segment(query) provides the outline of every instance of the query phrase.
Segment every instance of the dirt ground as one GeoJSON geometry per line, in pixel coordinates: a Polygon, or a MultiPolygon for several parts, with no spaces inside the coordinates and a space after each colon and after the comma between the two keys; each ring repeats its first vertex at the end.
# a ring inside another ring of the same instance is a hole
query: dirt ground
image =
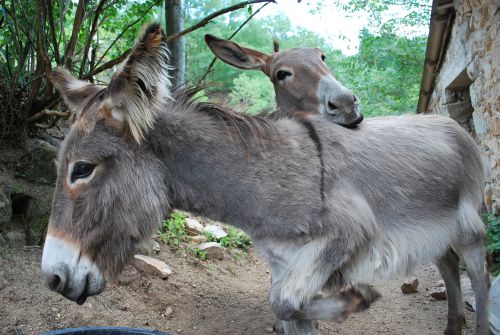
{"type": "MultiPolygon", "coordinates": [[[[224,261],[199,261],[191,255],[172,251],[162,243],[160,254],[153,256],[168,262],[174,273],[166,280],[141,273],[132,267],[128,267],[118,283],[108,283],[106,290],[99,296],[89,298],[84,305],[79,306],[52,292],[43,285],[40,274],[41,248],[21,246],[8,248],[0,260],[0,334],[37,334],[54,329],[83,326],[127,326],[153,329],[173,334],[187,335],[192,334],[224,335],[243,334],[266,334],[274,319],[267,303],[267,292],[270,282],[270,275],[265,265],[250,251],[247,257],[236,260],[228,254],[224,261]],[[167,309],[173,312],[165,316],[167,309]]],[[[350,317],[343,323],[320,322],[320,334],[406,334],[410,335],[441,334],[445,327],[447,305],[446,301],[435,301],[427,294],[440,278],[434,266],[419,268],[416,274],[420,282],[418,294],[402,295],[400,288],[402,278],[376,285],[383,297],[367,311],[350,317]]],[[[471,333],[474,315],[468,311],[466,334],[471,333]]]]}

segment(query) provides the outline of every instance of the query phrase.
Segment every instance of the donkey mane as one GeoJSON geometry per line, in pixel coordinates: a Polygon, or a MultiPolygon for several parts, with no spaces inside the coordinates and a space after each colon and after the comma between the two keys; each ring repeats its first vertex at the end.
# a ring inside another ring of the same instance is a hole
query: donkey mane
{"type": "Polygon", "coordinates": [[[236,134],[246,147],[247,139],[260,141],[261,143],[265,140],[272,140],[277,133],[275,128],[267,117],[263,114],[259,114],[253,116],[238,112],[225,105],[213,102],[204,102],[199,100],[195,95],[206,87],[202,86],[193,86],[193,87],[177,89],[172,93],[173,99],[173,108],[177,110],[189,110],[204,115],[208,116],[215,121],[223,123],[227,131],[231,134],[236,134]]]}

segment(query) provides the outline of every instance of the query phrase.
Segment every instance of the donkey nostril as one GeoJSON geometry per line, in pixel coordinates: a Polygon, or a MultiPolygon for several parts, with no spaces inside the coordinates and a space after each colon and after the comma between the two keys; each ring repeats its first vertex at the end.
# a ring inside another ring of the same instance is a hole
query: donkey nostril
{"type": "Polygon", "coordinates": [[[47,282],[48,285],[51,290],[55,291],[59,291],[60,286],[61,282],[62,281],[60,276],[56,274],[55,274],[51,276],[47,282]]]}
{"type": "Polygon", "coordinates": [[[328,103],[328,107],[331,111],[332,110],[338,109],[338,107],[330,101],[328,103]]]}
{"type": "Polygon", "coordinates": [[[356,103],[358,102],[358,97],[357,96],[353,94],[353,102],[356,103]]]}

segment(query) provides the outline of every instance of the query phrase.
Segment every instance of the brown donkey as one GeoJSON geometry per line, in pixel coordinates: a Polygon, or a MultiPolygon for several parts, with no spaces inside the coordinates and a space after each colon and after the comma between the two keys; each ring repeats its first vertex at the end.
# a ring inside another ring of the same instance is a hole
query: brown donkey
{"type": "Polygon", "coordinates": [[[438,116],[409,116],[370,118],[352,131],[314,114],[300,119],[293,118],[267,119],[238,114],[216,105],[196,102],[183,95],[171,96],[169,89],[166,41],[158,24],[147,27],[122,69],[115,74],[107,89],[80,81],[61,68],[55,70],[51,78],[68,105],[77,112],[75,121],[61,147],[57,165],[58,173],[50,221],[42,259],[42,276],[51,289],[81,304],[89,296],[99,294],[105,288],[105,277],[116,275],[130,258],[137,242],[150,236],[158,228],[165,213],[174,208],[186,210],[239,227],[252,236],[256,248],[271,266],[272,282],[269,297],[271,309],[284,323],[286,335],[318,334],[315,320],[340,320],[350,313],[367,308],[378,295],[368,285],[358,285],[342,291],[349,283],[368,282],[410,272],[417,264],[435,262],[445,282],[448,294],[448,315],[447,334],[461,334],[463,308],[458,271],[459,259],[451,248],[458,251],[463,258],[476,295],[476,332],[482,335],[488,334],[488,276],[485,270],[484,226],[478,212],[481,203],[484,174],[479,150],[468,134],[453,120],[438,116]]]}
{"type": "Polygon", "coordinates": [[[261,70],[272,81],[275,90],[277,109],[272,115],[278,117],[300,115],[306,112],[326,115],[329,120],[346,127],[354,127],[364,119],[359,110],[359,101],[356,95],[337,81],[325,63],[325,57],[319,48],[295,48],[279,52],[277,44],[275,44],[275,52],[270,55],[241,46],[234,42],[218,38],[208,33],[205,37],[206,43],[217,57],[228,64],[243,69],[261,70]]]}

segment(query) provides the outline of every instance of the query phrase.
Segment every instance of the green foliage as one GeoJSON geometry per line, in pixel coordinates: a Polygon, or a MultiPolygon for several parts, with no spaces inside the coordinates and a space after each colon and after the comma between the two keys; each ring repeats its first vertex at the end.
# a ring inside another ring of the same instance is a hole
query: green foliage
{"type": "Polygon", "coordinates": [[[432,0],[406,0],[402,1],[384,0],[350,0],[346,3],[337,0],[344,10],[352,13],[363,12],[367,12],[370,16],[370,28],[379,33],[393,33],[398,32],[402,34],[410,32],[423,26],[428,26],[430,19],[432,0]]]}
{"type": "Polygon", "coordinates": [[[223,247],[230,248],[238,248],[247,251],[252,244],[251,238],[247,234],[240,230],[233,227],[230,227],[228,231],[228,235],[220,239],[220,243],[223,247]]]}
{"type": "Polygon", "coordinates": [[[233,227],[229,227],[227,234],[225,237],[218,239],[212,234],[208,232],[204,234],[207,238],[207,241],[212,242],[218,242],[222,246],[231,249],[237,248],[246,251],[251,247],[252,243],[251,238],[247,234],[242,231],[238,229],[233,227]]]}
{"type": "Polygon", "coordinates": [[[59,117],[51,116],[43,116],[32,120],[28,119],[47,108],[53,108],[57,95],[48,79],[47,72],[58,65],[68,68],[77,76],[87,77],[92,81],[108,82],[113,66],[124,52],[132,47],[141,27],[146,23],[155,20],[158,9],[163,7],[163,0],[142,0],[128,1],[124,0],[80,1],[71,0],[49,1],[22,1],[6,0],[0,2],[0,90],[8,94],[0,96],[2,106],[8,103],[12,105],[9,117],[0,119],[0,130],[5,129],[14,133],[11,123],[20,122],[19,132],[28,126],[45,128],[55,125],[59,117]],[[79,4],[83,4],[84,11],[77,11],[79,4]],[[18,97],[23,97],[21,104],[18,97]],[[74,26],[77,33],[73,35],[74,26]],[[85,13],[80,16],[76,13],[85,13]]]}
{"type": "Polygon", "coordinates": [[[164,221],[160,230],[159,234],[163,240],[167,243],[176,247],[179,247],[180,243],[185,239],[186,235],[185,227],[187,215],[181,211],[173,211],[170,215],[168,219],[164,221]]]}
{"type": "Polygon", "coordinates": [[[255,115],[267,110],[271,110],[275,107],[273,86],[269,79],[261,73],[256,73],[258,76],[252,76],[246,73],[242,73],[233,81],[234,85],[234,88],[230,94],[232,107],[244,111],[248,114],[255,115]]]}
{"type": "Polygon", "coordinates": [[[376,36],[364,29],[361,34],[361,46],[358,54],[338,60],[336,64],[331,65],[339,80],[342,84],[352,90],[360,99],[361,110],[365,116],[394,115],[414,112],[418,99],[418,95],[426,45],[426,37],[407,38],[391,34],[376,36]]]}
{"type": "Polygon", "coordinates": [[[488,240],[487,248],[491,253],[493,257],[494,267],[494,272],[499,273],[500,271],[500,216],[496,216],[492,214],[488,213],[483,215],[483,219],[485,223],[486,227],[486,232],[488,240]]]}
{"type": "Polygon", "coordinates": [[[194,248],[188,246],[187,248],[186,246],[186,251],[193,256],[194,256],[198,258],[203,261],[206,260],[207,260],[208,256],[207,257],[207,252],[196,247],[194,248]]]}

